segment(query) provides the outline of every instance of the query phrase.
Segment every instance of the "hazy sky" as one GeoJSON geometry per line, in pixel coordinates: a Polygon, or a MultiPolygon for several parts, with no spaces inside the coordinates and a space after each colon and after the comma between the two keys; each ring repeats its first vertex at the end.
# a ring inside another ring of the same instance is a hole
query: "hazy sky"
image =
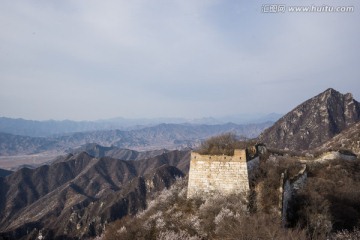
{"type": "Polygon", "coordinates": [[[194,118],[249,113],[286,113],[305,100],[331,87],[345,93],[351,91],[356,99],[360,101],[360,1],[340,0],[336,1],[328,0],[248,0],[123,0],[109,1],[77,0],[0,0],[0,116],[19,117],[30,119],[59,119],[90,120],[117,117],[139,118],[174,117],[194,118]],[[353,13],[262,13],[262,4],[304,5],[355,6],[353,13]]]}

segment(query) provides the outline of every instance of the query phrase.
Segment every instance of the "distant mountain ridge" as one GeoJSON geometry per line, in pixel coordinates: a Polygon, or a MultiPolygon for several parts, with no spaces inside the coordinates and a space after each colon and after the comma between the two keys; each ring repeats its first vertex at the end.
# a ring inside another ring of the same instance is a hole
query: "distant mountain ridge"
{"type": "Polygon", "coordinates": [[[0,156],[5,156],[19,154],[17,153],[24,154],[28,154],[35,153],[43,151],[45,151],[54,144],[53,140],[40,137],[34,137],[14,135],[0,132],[0,156]]]}
{"type": "Polygon", "coordinates": [[[115,146],[121,148],[129,148],[138,150],[173,149],[182,149],[196,146],[201,140],[209,137],[227,132],[231,132],[237,135],[249,138],[257,137],[265,128],[270,126],[272,122],[267,123],[239,125],[230,123],[221,125],[201,125],[179,124],[161,124],[156,126],[134,130],[127,131],[113,130],[75,133],[57,137],[39,138],[35,138],[13,135],[4,133],[0,133],[0,156],[23,154],[30,154],[53,150],[64,151],[70,148],[76,148],[89,143],[95,143],[107,147],[115,146]]]}
{"type": "Polygon", "coordinates": [[[314,149],[327,141],[346,128],[360,120],[360,103],[356,101],[350,93],[342,94],[331,88],[322,93],[304,102],[278,120],[274,125],[267,129],[260,135],[259,139],[270,147],[283,149],[296,150],[300,150],[314,149]]]}
{"type": "Polygon", "coordinates": [[[116,159],[131,161],[135,161],[143,159],[151,158],[171,151],[164,149],[148,151],[142,151],[142,152],[129,149],[118,148],[118,147],[113,146],[109,147],[105,147],[95,143],[90,143],[78,148],[70,150],[69,149],[69,153],[74,155],[78,154],[82,152],[85,152],[97,158],[106,157],[110,157],[116,159]]]}
{"type": "Polygon", "coordinates": [[[222,125],[231,122],[238,124],[261,123],[271,121],[276,121],[282,115],[275,113],[269,114],[246,114],[224,117],[214,118],[212,117],[195,119],[175,118],[136,119],[116,118],[104,120],[92,121],[73,121],[69,120],[57,121],[54,120],[40,121],[21,119],[16,119],[4,117],[0,117],[0,132],[16,135],[36,137],[47,137],[57,135],[69,134],[77,132],[85,132],[111,130],[122,130],[124,131],[133,130],[155,126],[162,123],[173,124],[185,124],[200,125],[204,124],[209,125],[222,125]]]}
{"type": "Polygon", "coordinates": [[[9,133],[9,134],[25,136],[36,137],[48,137],[53,135],[57,135],[67,133],[78,132],[91,131],[113,129],[125,129],[119,124],[115,124],[111,122],[101,122],[81,121],[77,122],[68,120],[60,121],[50,120],[44,121],[40,121],[20,119],[16,119],[4,117],[0,117],[0,132],[9,133]]]}

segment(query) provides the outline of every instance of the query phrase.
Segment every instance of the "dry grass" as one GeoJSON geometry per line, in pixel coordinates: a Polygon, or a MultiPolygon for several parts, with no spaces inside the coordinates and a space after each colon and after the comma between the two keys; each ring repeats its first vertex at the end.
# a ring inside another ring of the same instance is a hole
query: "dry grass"
{"type": "Polygon", "coordinates": [[[306,239],[306,235],[305,231],[298,229],[282,229],[280,223],[280,219],[269,214],[252,214],[248,211],[247,204],[247,199],[242,195],[219,196],[205,199],[186,199],[186,181],[181,180],[169,190],[163,191],[159,196],[149,203],[148,209],[132,218],[128,218],[115,222],[108,227],[105,235],[105,239],[189,239],[255,239],[293,239],[295,240],[306,239]]]}
{"type": "Polygon", "coordinates": [[[344,161],[338,160],[322,163],[312,163],[308,165],[308,178],[304,187],[295,193],[293,200],[290,204],[291,210],[288,216],[289,228],[281,228],[280,217],[276,214],[279,204],[279,189],[281,173],[287,170],[289,175],[296,174],[301,167],[298,161],[284,156],[279,156],[274,160],[262,161],[252,186],[262,185],[257,197],[250,200],[241,195],[221,196],[204,199],[186,199],[186,192],[187,186],[186,179],[180,180],[168,190],[164,190],[152,201],[148,203],[148,208],[136,216],[123,219],[109,225],[106,232],[105,239],[238,239],[349,239],[359,239],[360,215],[360,161],[344,161]],[[259,206],[258,202],[263,207],[251,210],[248,206],[255,205],[259,206]],[[258,203],[251,203],[256,199],[258,203]]]}

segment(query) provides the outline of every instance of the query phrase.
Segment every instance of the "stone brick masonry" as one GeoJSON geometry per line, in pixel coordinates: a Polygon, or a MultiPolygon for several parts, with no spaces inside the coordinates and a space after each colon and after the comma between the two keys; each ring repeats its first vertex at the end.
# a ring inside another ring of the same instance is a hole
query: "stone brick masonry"
{"type": "Polygon", "coordinates": [[[218,155],[203,155],[193,152],[191,154],[191,158],[189,175],[188,192],[187,194],[188,198],[199,196],[201,197],[218,193],[222,194],[239,193],[249,193],[249,185],[248,166],[246,156],[246,151],[238,149],[234,151],[234,156],[218,155]]]}

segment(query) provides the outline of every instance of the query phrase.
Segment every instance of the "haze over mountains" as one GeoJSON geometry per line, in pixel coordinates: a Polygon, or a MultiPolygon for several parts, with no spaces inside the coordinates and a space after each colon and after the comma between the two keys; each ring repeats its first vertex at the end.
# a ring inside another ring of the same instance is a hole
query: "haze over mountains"
{"type": "Polygon", "coordinates": [[[31,154],[54,150],[60,151],[64,151],[72,148],[76,148],[89,143],[97,143],[104,146],[114,146],[124,148],[128,148],[140,150],[150,150],[167,148],[168,149],[181,149],[195,146],[203,139],[226,132],[232,132],[240,136],[251,138],[258,136],[264,129],[270,126],[272,122],[265,123],[240,125],[230,123],[221,125],[206,125],[172,124],[161,124],[156,126],[127,131],[115,130],[110,130],[87,132],[82,132],[54,137],[47,137],[47,138],[20,136],[4,133],[0,133],[0,156],[23,154],[31,154]]]}
{"type": "Polygon", "coordinates": [[[209,125],[220,125],[228,123],[243,124],[269,122],[273,122],[279,119],[283,114],[272,113],[270,114],[242,114],[224,117],[214,118],[212,117],[196,119],[174,118],[141,119],[136,119],[116,118],[104,120],[92,121],[72,121],[68,120],[60,121],[51,120],[45,121],[39,121],[20,119],[16,119],[4,117],[0,117],[0,132],[7,133],[15,135],[19,135],[35,137],[46,137],[71,133],[80,132],[104,130],[112,130],[116,129],[121,130],[131,130],[154,126],[164,123],[173,124],[183,124],[200,125],[204,124],[209,125]]]}
{"type": "Polygon", "coordinates": [[[299,151],[335,149],[347,149],[359,155],[360,105],[350,94],[342,94],[333,89],[329,89],[304,102],[273,124],[270,122],[258,124],[239,125],[235,124],[212,125],[164,124],[127,131],[112,130],[84,132],[52,137],[35,137],[19,136],[6,133],[0,134],[0,151],[2,155],[39,153],[54,150],[61,150],[64,154],[43,165],[33,169],[23,168],[13,172],[0,170],[0,238],[13,239],[35,239],[41,235],[49,239],[78,239],[95,236],[102,233],[106,224],[122,217],[133,214],[147,207],[147,200],[157,192],[171,185],[177,177],[186,176],[189,170],[190,152],[189,147],[193,147],[203,139],[226,132],[232,132],[236,134],[258,139],[271,148],[299,151]],[[149,150],[139,152],[134,149],[149,150]],[[177,148],[184,150],[169,150],[177,148]]]}

